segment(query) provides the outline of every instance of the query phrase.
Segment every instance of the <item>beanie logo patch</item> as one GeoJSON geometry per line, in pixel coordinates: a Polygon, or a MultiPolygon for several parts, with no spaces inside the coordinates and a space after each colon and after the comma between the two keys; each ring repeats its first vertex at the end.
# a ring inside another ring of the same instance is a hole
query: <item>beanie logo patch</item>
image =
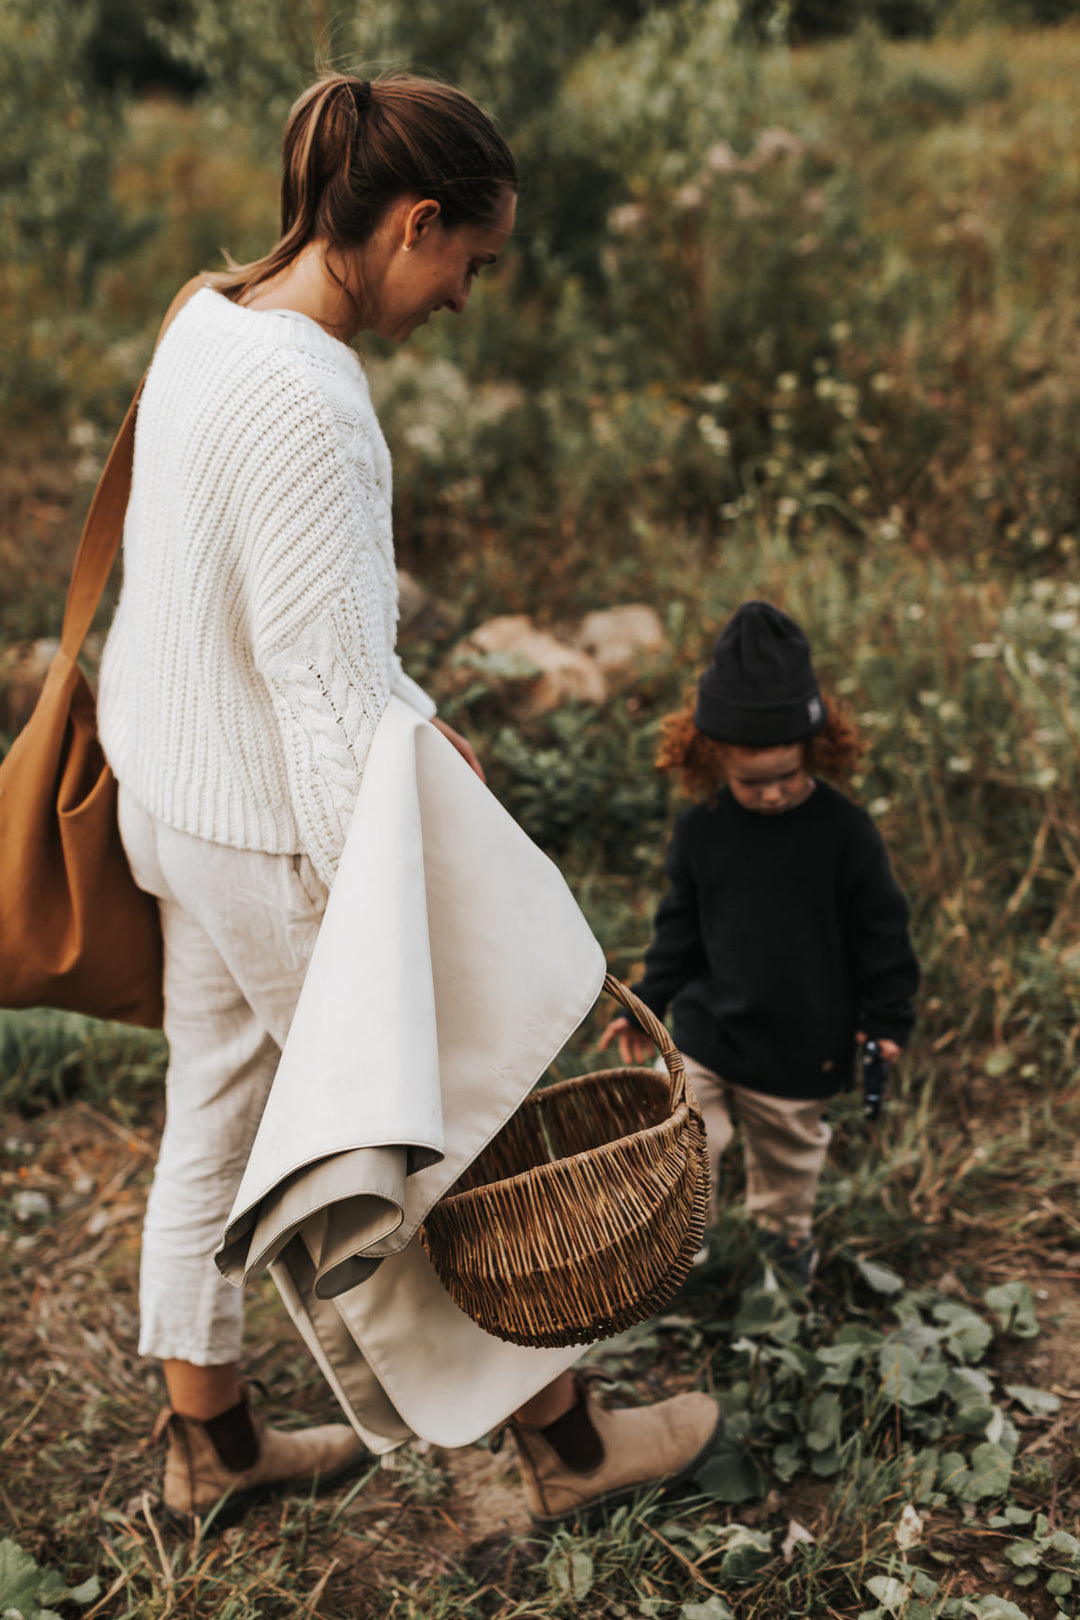
{"type": "Polygon", "coordinates": [[[824,711],[822,701],[818,695],[814,695],[808,701],[807,706],[809,719],[812,724],[816,724],[821,721],[824,715],[824,711]]]}

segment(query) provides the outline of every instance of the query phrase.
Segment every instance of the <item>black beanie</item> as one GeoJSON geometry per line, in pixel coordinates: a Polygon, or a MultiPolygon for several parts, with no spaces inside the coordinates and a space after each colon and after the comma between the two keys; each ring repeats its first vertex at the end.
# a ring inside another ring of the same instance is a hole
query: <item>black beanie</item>
{"type": "Polygon", "coordinates": [[[828,717],[812,664],[809,643],[803,631],[791,618],[769,603],[755,600],[742,604],[717,639],[712,661],[699,680],[698,697],[693,719],[699,730],[715,740],[746,746],[780,746],[803,740],[822,730],[828,717]]]}

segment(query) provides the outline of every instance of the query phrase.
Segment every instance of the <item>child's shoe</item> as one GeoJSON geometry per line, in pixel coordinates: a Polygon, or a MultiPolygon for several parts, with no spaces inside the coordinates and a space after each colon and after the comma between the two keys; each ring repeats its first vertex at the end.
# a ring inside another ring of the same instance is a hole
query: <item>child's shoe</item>
{"type": "Polygon", "coordinates": [[[789,1281],[804,1292],[808,1291],[816,1271],[819,1258],[818,1248],[811,1234],[801,1237],[784,1233],[763,1233],[761,1247],[766,1260],[789,1281]]]}

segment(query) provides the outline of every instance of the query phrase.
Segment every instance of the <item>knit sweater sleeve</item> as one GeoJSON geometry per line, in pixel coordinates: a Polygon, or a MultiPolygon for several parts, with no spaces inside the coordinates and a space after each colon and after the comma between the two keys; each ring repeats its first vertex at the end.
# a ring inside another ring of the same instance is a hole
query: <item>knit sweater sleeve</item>
{"type": "Polygon", "coordinates": [[[377,503],[382,498],[371,466],[374,450],[363,420],[340,420],[308,398],[298,404],[290,435],[288,462],[262,455],[262,465],[272,464],[260,502],[259,562],[253,594],[255,663],[268,688],[280,727],[291,799],[302,846],[326,884],[332,883],[348,830],[371,742],[392,690],[422,710],[425,696],[404,674],[394,651],[397,605],[393,553],[381,538],[377,503]]]}
{"type": "Polygon", "coordinates": [[[858,835],[850,843],[843,881],[848,946],[857,993],[859,1026],[871,1038],[886,1038],[903,1045],[915,1022],[913,1002],[919,983],[919,968],[908,932],[909,906],[893,875],[883,840],[870,819],[860,812],[858,835]]]}
{"type": "Polygon", "coordinates": [[[697,889],[685,850],[684,829],[681,821],[677,820],[665,859],[668,887],[657,910],[652,941],[645,955],[644,977],[632,988],[659,1018],[663,1018],[672,999],[680,989],[695,978],[709,974],[708,962],[701,930],[697,889]]]}

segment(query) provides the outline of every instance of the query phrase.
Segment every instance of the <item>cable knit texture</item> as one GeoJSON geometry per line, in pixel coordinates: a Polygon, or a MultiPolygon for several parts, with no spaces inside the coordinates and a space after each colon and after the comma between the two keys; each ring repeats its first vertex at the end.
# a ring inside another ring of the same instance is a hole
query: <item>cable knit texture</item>
{"type": "Polygon", "coordinates": [[[162,341],[146,381],[137,421],[132,492],[124,527],[124,588],[102,661],[98,724],[105,753],[116,776],[148,810],[175,828],[215,842],[270,853],[307,853],[325,883],[333,880],[371,740],[392,691],[430,718],[435,705],[404,673],[396,654],[397,586],[391,527],[391,462],[358,357],[309,320],[246,309],[205,288],[181,311],[162,341]]]}

